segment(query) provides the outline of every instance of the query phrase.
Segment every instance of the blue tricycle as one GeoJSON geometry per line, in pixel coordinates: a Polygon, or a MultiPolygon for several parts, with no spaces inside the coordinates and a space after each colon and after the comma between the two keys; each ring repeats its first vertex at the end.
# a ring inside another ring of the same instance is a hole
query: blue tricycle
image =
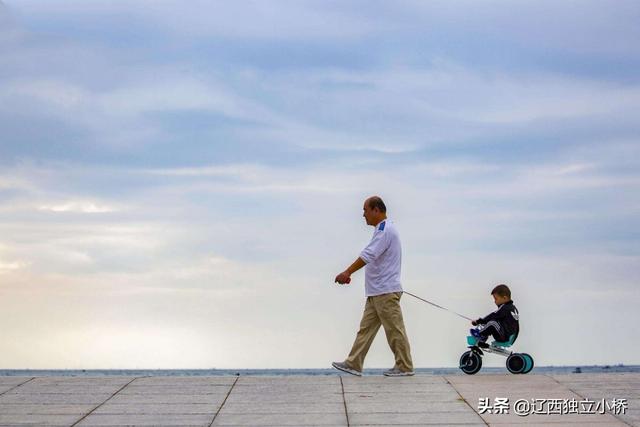
{"type": "Polygon", "coordinates": [[[509,337],[509,340],[504,342],[494,341],[490,344],[481,341],[477,338],[473,336],[467,336],[467,341],[469,350],[462,354],[460,361],[460,369],[467,374],[472,375],[478,372],[482,366],[482,357],[485,352],[499,354],[506,357],[506,366],[508,371],[513,374],[525,374],[531,371],[534,365],[534,360],[528,353],[515,353],[507,349],[513,345],[516,336],[514,334],[509,337]]]}

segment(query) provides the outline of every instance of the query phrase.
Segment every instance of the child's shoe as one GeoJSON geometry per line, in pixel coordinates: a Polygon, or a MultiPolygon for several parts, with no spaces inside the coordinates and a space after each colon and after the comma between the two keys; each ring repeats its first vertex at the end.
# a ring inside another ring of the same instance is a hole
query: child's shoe
{"type": "Polygon", "coordinates": [[[470,331],[471,335],[479,340],[483,341],[486,339],[482,337],[482,336],[477,328],[471,328],[470,331]]]}

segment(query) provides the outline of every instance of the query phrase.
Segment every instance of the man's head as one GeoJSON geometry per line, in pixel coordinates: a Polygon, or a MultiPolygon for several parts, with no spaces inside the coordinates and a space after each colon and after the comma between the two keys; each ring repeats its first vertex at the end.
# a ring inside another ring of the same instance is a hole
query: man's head
{"type": "Polygon", "coordinates": [[[500,284],[495,287],[491,292],[494,299],[495,304],[499,306],[500,305],[511,300],[511,292],[508,286],[504,284],[500,284]]]}
{"type": "Polygon", "coordinates": [[[365,200],[363,208],[363,216],[366,220],[367,225],[375,226],[382,221],[386,219],[386,206],[381,198],[377,196],[372,196],[365,200]]]}

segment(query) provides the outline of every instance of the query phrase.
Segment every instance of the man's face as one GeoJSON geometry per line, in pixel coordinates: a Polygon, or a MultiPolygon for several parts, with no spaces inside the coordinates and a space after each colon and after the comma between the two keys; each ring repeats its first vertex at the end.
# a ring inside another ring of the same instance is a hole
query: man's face
{"type": "Polygon", "coordinates": [[[363,211],[363,217],[365,218],[367,225],[376,225],[377,223],[378,210],[369,208],[368,200],[364,202],[363,211]]]}

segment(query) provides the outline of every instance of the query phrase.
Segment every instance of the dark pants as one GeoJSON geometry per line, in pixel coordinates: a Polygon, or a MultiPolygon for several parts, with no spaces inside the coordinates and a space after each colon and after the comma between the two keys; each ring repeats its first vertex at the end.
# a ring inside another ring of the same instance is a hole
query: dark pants
{"type": "Polygon", "coordinates": [[[492,320],[492,321],[487,322],[479,332],[485,341],[491,335],[496,341],[503,342],[507,341],[509,339],[506,335],[502,326],[496,321],[492,320]]]}

